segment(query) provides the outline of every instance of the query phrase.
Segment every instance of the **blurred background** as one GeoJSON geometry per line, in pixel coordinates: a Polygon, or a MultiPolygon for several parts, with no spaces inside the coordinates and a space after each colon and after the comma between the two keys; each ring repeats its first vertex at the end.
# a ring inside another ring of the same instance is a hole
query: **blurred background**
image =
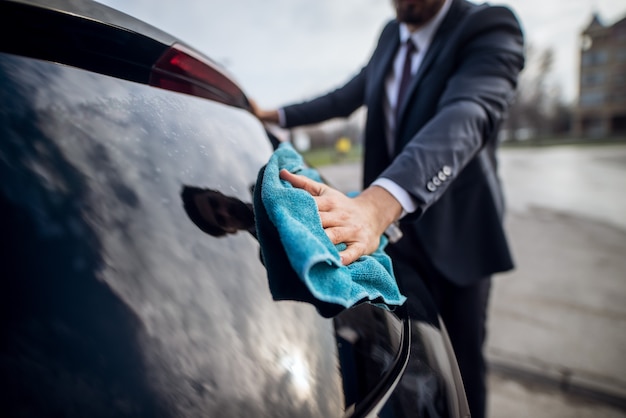
{"type": "MultiPolygon", "coordinates": [[[[161,0],[102,0],[101,2],[126,12],[174,35],[216,60],[230,72],[249,95],[263,107],[273,107],[311,97],[340,85],[356,74],[367,61],[382,27],[394,15],[390,0],[321,0],[313,2],[282,0],[224,2],[207,0],[184,0],[177,2],[161,0]]],[[[501,134],[502,142],[554,141],[564,142],[582,138],[611,139],[626,134],[626,77],[624,44],[626,36],[626,0],[509,0],[495,3],[510,6],[519,17],[526,37],[527,63],[521,77],[518,97],[501,134]]],[[[364,114],[361,110],[348,119],[290,132],[295,144],[303,151],[313,148],[338,146],[336,141],[347,138],[351,146],[347,154],[343,145],[340,155],[360,156],[360,135],[364,114]]],[[[312,163],[323,163],[328,156],[322,151],[323,160],[314,159],[312,163]]]]}
{"type": "MultiPolygon", "coordinates": [[[[495,417],[626,417],[626,150],[626,0],[511,0],[493,3],[509,5],[521,20],[527,43],[527,65],[520,78],[518,97],[501,132],[500,170],[508,201],[507,227],[518,267],[495,281],[490,311],[487,351],[490,364],[490,416],[495,417]]],[[[211,0],[101,0],[174,35],[222,64],[263,108],[308,98],[343,84],[367,62],[381,28],[393,15],[391,0],[264,0],[215,1],[211,0]]],[[[337,120],[284,133],[336,187],[348,192],[360,188],[361,129],[364,114],[361,110],[347,120],[337,120]]]]}
{"type": "MultiPolygon", "coordinates": [[[[175,2],[163,0],[103,0],[102,2],[139,18],[177,36],[227,67],[249,94],[264,106],[276,106],[289,101],[302,99],[340,84],[354,74],[367,61],[382,26],[394,15],[390,0],[318,0],[314,2],[286,0],[241,0],[234,2],[207,0],[182,0],[175,2]]],[[[529,73],[541,72],[544,91],[554,101],[570,105],[577,99],[581,36],[596,15],[601,24],[611,26],[626,15],[626,0],[508,0],[491,3],[509,5],[517,14],[524,29],[529,50],[529,73]]],[[[537,74],[528,74],[528,83],[536,80],[537,74]]]]}

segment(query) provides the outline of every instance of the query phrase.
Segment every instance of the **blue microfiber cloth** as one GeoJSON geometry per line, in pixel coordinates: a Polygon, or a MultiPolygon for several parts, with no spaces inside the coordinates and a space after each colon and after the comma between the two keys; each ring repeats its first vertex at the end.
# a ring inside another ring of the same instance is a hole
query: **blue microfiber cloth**
{"type": "Polygon", "coordinates": [[[322,316],[331,317],[350,307],[363,302],[369,302],[390,310],[404,303],[406,299],[399,291],[393,272],[391,260],[383,250],[387,243],[386,237],[382,235],[379,248],[371,255],[361,257],[346,267],[341,264],[339,252],[345,248],[345,244],[334,245],[324,232],[314,199],[308,192],[295,188],[288,182],[280,179],[279,171],[284,168],[295,174],[303,175],[317,181],[322,181],[317,171],[306,167],[301,155],[288,143],[281,143],[259,174],[254,192],[254,208],[258,240],[261,248],[261,255],[267,271],[270,290],[275,300],[295,300],[312,303],[322,316]]]}

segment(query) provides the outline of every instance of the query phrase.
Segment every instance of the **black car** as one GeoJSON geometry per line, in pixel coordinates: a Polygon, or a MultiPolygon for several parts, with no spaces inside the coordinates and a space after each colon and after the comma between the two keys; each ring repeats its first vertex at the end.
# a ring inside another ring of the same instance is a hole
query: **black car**
{"type": "Polygon", "coordinates": [[[401,307],[392,312],[367,303],[345,310],[333,318],[324,318],[308,303],[272,300],[255,233],[252,195],[257,176],[278,143],[248,111],[249,102],[239,86],[218,64],[179,40],[129,16],[94,2],[79,0],[1,1],[0,6],[0,313],[0,417],[304,417],[381,416],[466,417],[468,413],[461,381],[445,332],[425,293],[422,311],[401,307]]]}

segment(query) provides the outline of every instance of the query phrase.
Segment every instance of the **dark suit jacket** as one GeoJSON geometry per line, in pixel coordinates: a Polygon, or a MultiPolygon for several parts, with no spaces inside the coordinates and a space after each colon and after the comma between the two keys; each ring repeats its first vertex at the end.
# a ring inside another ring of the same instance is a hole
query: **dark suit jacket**
{"type": "Polygon", "coordinates": [[[391,179],[409,192],[419,205],[417,212],[404,218],[400,224],[405,233],[413,234],[438,272],[449,280],[460,285],[473,283],[480,278],[514,268],[502,223],[504,200],[497,173],[496,154],[498,129],[516,89],[518,74],[523,66],[523,38],[519,23],[513,13],[507,8],[473,4],[464,0],[454,0],[404,98],[395,135],[396,156],[388,156],[384,131],[384,82],[399,44],[399,25],[394,19],[385,26],[370,60],[354,78],[338,89],[316,99],[284,108],[287,127],[316,123],[333,117],[348,116],[363,104],[367,107],[368,115],[365,130],[364,187],[380,176],[391,179]]]}

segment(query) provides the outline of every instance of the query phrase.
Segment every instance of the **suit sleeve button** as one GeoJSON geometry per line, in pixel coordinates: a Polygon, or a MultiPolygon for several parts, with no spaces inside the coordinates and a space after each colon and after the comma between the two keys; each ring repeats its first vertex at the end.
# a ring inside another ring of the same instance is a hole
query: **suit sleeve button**
{"type": "Polygon", "coordinates": [[[447,166],[443,166],[442,170],[443,172],[446,176],[450,176],[452,174],[452,170],[451,167],[446,165],[447,166]]]}
{"type": "Polygon", "coordinates": [[[432,182],[428,182],[427,185],[427,189],[432,192],[434,192],[437,188],[437,186],[432,182]]]}
{"type": "Polygon", "coordinates": [[[442,180],[437,176],[436,176],[431,179],[432,183],[436,186],[440,186],[442,184],[442,180]]]}
{"type": "Polygon", "coordinates": [[[443,181],[447,180],[447,176],[443,171],[439,171],[437,175],[437,178],[442,181],[443,181]]]}

